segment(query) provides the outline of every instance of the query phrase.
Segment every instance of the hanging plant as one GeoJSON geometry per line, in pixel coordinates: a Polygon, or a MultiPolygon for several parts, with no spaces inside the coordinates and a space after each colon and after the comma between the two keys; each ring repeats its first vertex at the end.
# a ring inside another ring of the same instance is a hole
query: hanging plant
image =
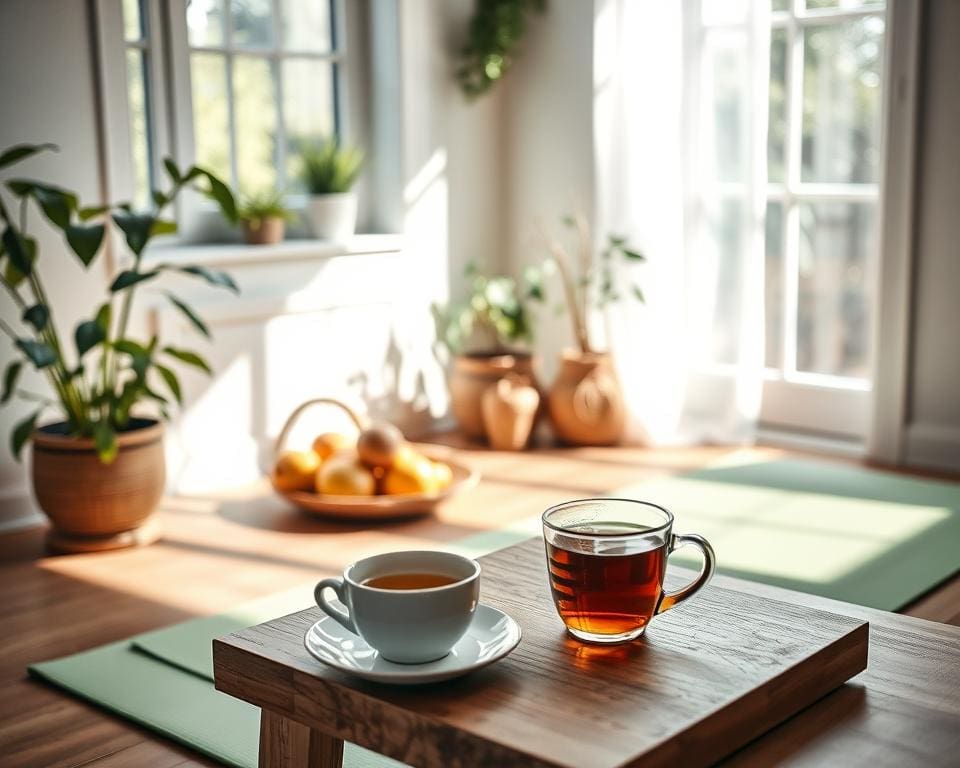
{"type": "Polygon", "coordinates": [[[456,75],[462,90],[469,98],[475,98],[485,93],[507,73],[526,30],[529,17],[533,12],[543,13],[546,7],[546,0],[478,0],[468,28],[468,38],[461,52],[456,75]]]}

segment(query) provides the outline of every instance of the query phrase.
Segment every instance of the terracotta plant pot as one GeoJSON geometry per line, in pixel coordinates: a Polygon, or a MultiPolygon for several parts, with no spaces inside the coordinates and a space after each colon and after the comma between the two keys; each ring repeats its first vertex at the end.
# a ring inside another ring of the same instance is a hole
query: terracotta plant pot
{"type": "Polygon", "coordinates": [[[482,408],[482,397],[487,388],[511,373],[525,378],[539,390],[534,373],[535,358],[527,353],[505,354],[491,353],[482,354],[459,355],[454,357],[450,379],[451,404],[453,413],[463,432],[471,438],[483,439],[485,435],[482,408]]]}
{"type": "Polygon", "coordinates": [[[246,243],[252,245],[261,245],[274,244],[283,241],[285,232],[285,222],[283,218],[278,216],[252,220],[243,220],[242,225],[243,235],[246,243]]]}
{"type": "Polygon", "coordinates": [[[132,429],[117,435],[119,451],[112,464],[101,464],[95,450],[93,440],[66,436],[63,423],[45,426],[34,432],[32,442],[32,476],[34,493],[41,508],[51,520],[49,543],[52,549],[72,552],[122,548],[147,543],[156,539],[156,526],[147,522],[162,497],[165,483],[165,462],[163,446],[163,426],[154,420],[131,419],[132,429]]]}
{"type": "Polygon", "coordinates": [[[527,446],[535,422],[540,400],[539,392],[526,379],[510,375],[487,387],[482,400],[482,411],[485,430],[490,445],[496,450],[521,450],[527,446]]]}
{"type": "Polygon", "coordinates": [[[548,408],[557,437],[563,442],[574,445],[610,445],[619,442],[625,427],[625,405],[622,391],[609,354],[603,353],[584,353],[568,349],[562,354],[560,369],[548,395],[548,408]]]}

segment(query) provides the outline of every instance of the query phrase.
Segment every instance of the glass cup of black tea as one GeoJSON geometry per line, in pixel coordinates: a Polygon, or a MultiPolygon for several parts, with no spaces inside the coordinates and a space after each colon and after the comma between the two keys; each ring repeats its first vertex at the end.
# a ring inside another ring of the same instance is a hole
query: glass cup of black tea
{"type": "Polygon", "coordinates": [[[542,516],[550,585],[556,608],[569,633],[581,640],[598,643],[618,643],[634,640],[643,634],[651,619],[694,595],[710,580],[715,568],[715,555],[710,545],[702,536],[672,534],[674,516],[666,509],[651,503],[628,499],[594,498],[566,502],[550,508],[542,516]],[[675,592],[664,592],[664,579],[668,555],[687,543],[701,549],[704,561],[701,571],[694,581],[675,592]]]}

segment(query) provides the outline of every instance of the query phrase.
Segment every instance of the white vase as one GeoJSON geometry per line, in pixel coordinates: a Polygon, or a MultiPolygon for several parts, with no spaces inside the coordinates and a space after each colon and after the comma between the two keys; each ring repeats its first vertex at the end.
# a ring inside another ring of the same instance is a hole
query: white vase
{"type": "Polygon", "coordinates": [[[311,195],[308,199],[306,212],[310,228],[314,236],[320,239],[339,241],[346,241],[355,234],[358,202],[356,194],[352,192],[342,193],[319,195],[311,195]]]}

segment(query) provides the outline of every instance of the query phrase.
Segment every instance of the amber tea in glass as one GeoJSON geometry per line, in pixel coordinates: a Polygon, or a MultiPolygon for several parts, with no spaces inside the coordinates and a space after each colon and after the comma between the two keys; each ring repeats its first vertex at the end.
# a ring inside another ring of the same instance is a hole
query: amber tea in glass
{"type": "Polygon", "coordinates": [[[549,509],[542,515],[550,585],[557,611],[570,633],[581,640],[606,643],[625,642],[641,636],[652,618],[691,596],[708,582],[714,570],[714,555],[710,546],[701,536],[672,534],[673,516],[669,511],[654,504],[634,500],[601,498],[571,501],[549,509]],[[683,589],[673,593],[664,592],[663,586],[668,554],[683,544],[696,545],[704,554],[704,566],[697,579],[683,589]]]}

